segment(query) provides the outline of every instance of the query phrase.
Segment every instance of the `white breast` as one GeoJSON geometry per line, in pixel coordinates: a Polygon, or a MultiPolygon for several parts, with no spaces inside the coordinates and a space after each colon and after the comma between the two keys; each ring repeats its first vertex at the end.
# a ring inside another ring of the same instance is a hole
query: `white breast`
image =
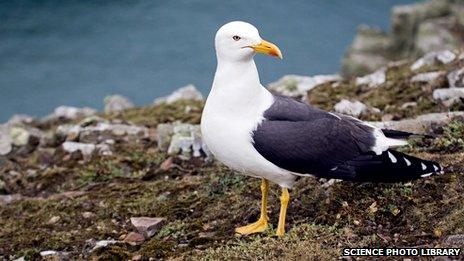
{"type": "Polygon", "coordinates": [[[243,104],[239,105],[236,101],[231,103],[234,106],[227,106],[232,97],[223,96],[221,93],[211,93],[207,101],[203,112],[201,125],[202,135],[205,142],[215,157],[229,167],[250,176],[259,177],[263,177],[283,187],[291,187],[296,177],[289,172],[280,168],[267,160],[255,149],[252,143],[252,133],[263,119],[263,113],[272,105],[273,99],[271,94],[262,87],[262,93],[253,100],[253,104],[243,104]]]}

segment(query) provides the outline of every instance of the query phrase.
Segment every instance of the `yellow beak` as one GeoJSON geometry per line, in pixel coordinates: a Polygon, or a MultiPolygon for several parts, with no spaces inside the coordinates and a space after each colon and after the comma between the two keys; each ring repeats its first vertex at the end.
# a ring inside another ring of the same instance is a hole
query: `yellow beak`
{"type": "Polygon", "coordinates": [[[262,41],[260,44],[249,46],[257,52],[257,53],[261,53],[277,57],[281,59],[283,58],[282,54],[279,48],[274,44],[270,42],[263,40],[262,41]]]}

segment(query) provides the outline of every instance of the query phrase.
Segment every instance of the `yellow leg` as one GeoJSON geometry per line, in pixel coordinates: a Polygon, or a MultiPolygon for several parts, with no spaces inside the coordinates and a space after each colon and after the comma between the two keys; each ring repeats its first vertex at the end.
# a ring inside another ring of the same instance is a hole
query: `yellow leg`
{"type": "Polygon", "coordinates": [[[247,234],[256,233],[265,231],[268,227],[267,203],[269,187],[269,183],[266,179],[262,179],[261,188],[262,196],[261,207],[261,211],[260,218],[255,222],[251,224],[234,229],[237,233],[246,235],[247,234]]]}
{"type": "Polygon", "coordinates": [[[288,203],[290,198],[289,193],[287,188],[283,188],[282,190],[281,201],[281,206],[279,218],[279,221],[276,234],[280,237],[284,235],[285,233],[285,222],[287,209],[288,203]]]}

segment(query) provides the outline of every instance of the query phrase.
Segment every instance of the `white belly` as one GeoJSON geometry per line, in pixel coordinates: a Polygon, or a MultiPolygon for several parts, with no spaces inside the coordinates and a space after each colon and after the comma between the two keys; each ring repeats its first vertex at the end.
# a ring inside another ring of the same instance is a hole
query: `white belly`
{"type": "Polygon", "coordinates": [[[296,178],[296,176],[266,160],[252,145],[252,132],[255,128],[256,123],[258,119],[252,119],[246,116],[237,118],[232,115],[216,114],[211,114],[212,111],[205,108],[201,124],[202,136],[206,144],[216,158],[229,167],[235,170],[254,177],[263,177],[283,187],[291,188],[296,178]]]}

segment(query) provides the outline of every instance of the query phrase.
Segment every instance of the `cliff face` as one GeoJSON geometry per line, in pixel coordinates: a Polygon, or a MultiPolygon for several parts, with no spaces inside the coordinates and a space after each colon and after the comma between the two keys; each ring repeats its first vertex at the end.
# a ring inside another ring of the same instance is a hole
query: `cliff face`
{"type": "Polygon", "coordinates": [[[387,33],[379,29],[366,26],[359,27],[357,35],[348,49],[342,62],[342,72],[344,76],[353,76],[362,75],[373,71],[377,69],[391,61],[409,58],[416,58],[426,53],[433,51],[452,50],[457,51],[464,47],[464,1],[455,0],[434,0],[426,2],[401,6],[396,6],[392,9],[391,16],[391,27],[389,32],[387,33]]]}

